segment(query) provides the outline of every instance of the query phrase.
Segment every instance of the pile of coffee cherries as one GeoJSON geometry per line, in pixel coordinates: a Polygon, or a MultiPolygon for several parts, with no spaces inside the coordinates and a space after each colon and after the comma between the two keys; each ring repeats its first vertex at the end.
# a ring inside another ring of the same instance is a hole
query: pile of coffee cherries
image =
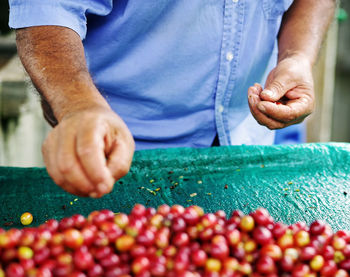
{"type": "Polygon", "coordinates": [[[94,211],[86,218],[79,214],[59,221],[51,220],[36,228],[12,229],[5,231],[0,229],[0,276],[90,276],[136,276],[140,277],[157,276],[184,276],[188,277],[203,276],[211,277],[222,276],[232,277],[247,276],[256,277],[261,276],[272,277],[283,276],[299,277],[334,276],[338,277],[349,276],[350,268],[350,232],[340,231],[333,233],[330,227],[322,221],[316,221],[309,226],[304,223],[297,223],[289,226],[275,222],[266,209],[260,208],[248,215],[236,210],[228,219],[224,211],[205,214],[201,207],[195,206],[185,208],[179,205],[169,206],[164,204],[155,209],[136,204],[129,215],[122,213],[115,213],[109,210],[94,211]]]}

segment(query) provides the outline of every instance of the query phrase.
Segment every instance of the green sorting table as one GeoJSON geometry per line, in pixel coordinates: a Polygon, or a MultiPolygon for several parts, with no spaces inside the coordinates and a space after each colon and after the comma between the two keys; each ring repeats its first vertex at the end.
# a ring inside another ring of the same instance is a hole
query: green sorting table
{"type": "Polygon", "coordinates": [[[115,184],[113,192],[100,199],[92,199],[76,197],[65,192],[54,184],[47,174],[45,168],[24,168],[0,167],[0,227],[7,228],[20,227],[19,218],[23,212],[30,211],[34,217],[33,227],[50,218],[60,219],[78,213],[87,216],[92,210],[110,209],[116,212],[128,212],[136,202],[155,207],[163,203],[188,205],[201,205],[207,212],[223,209],[228,213],[235,209],[240,209],[247,213],[261,206],[267,208],[276,220],[290,224],[299,221],[311,222],[316,219],[323,219],[329,222],[334,230],[343,229],[350,230],[350,144],[343,144],[306,144],[290,146],[234,146],[199,149],[183,148],[148,150],[136,152],[130,173],[115,184]]]}

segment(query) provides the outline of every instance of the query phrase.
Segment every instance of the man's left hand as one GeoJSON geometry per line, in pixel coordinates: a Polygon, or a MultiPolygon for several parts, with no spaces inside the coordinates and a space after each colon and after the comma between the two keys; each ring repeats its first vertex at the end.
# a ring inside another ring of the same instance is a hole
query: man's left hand
{"type": "Polygon", "coordinates": [[[270,129],[278,129],[302,122],[314,109],[314,92],[312,72],[312,67],[307,58],[301,55],[294,55],[281,60],[269,74],[265,86],[264,90],[259,83],[249,88],[248,93],[248,100],[250,109],[252,114],[259,124],[264,125],[270,129]]]}

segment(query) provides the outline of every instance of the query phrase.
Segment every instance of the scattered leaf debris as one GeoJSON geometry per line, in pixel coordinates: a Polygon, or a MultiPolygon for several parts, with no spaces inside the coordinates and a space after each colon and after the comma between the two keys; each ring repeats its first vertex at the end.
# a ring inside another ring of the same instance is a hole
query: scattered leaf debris
{"type": "Polygon", "coordinates": [[[239,169],[234,170],[238,172],[242,170],[238,168],[239,169]]]}
{"type": "Polygon", "coordinates": [[[225,183],[224,189],[228,189],[228,185],[226,184],[225,183]]]}
{"type": "Polygon", "coordinates": [[[159,187],[154,190],[155,191],[157,192],[161,190],[161,188],[159,187]]]}
{"type": "Polygon", "coordinates": [[[343,193],[346,197],[348,193],[345,191],[343,193]]]}
{"type": "Polygon", "coordinates": [[[202,184],[203,183],[202,180],[198,180],[197,182],[198,184],[202,184]]]}
{"type": "Polygon", "coordinates": [[[177,187],[179,183],[177,182],[172,182],[173,185],[169,187],[171,188],[169,189],[175,189],[176,187],[176,185],[177,187]]]}
{"type": "Polygon", "coordinates": [[[6,222],[2,225],[6,226],[10,226],[14,224],[11,220],[10,222],[6,222]]]}
{"type": "Polygon", "coordinates": [[[142,187],[139,188],[139,189],[148,191],[150,193],[154,195],[156,195],[156,192],[148,188],[142,186],[142,187]]]}
{"type": "Polygon", "coordinates": [[[62,207],[62,210],[64,210],[66,209],[66,205],[62,205],[61,209],[62,207]]]}
{"type": "Polygon", "coordinates": [[[213,194],[211,193],[207,193],[207,195],[211,196],[213,194]]]}
{"type": "Polygon", "coordinates": [[[296,189],[295,192],[300,192],[300,189],[296,189]]]}
{"type": "Polygon", "coordinates": [[[194,197],[197,196],[197,193],[192,193],[191,192],[190,197],[194,197]]]}
{"type": "Polygon", "coordinates": [[[288,182],[288,186],[289,185],[293,184],[293,182],[288,182]]]}
{"type": "Polygon", "coordinates": [[[75,197],[74,202],[78,201],[78,198],[76,198],[75,197]]]}
{"type": "Polygon", "coordinates": [[[148,182],[153,183],[154,181],[154,179],[152,179],[148,182]]]}
{"type": "Polygon", "coordinates": [[[265,168],[265,165],[263,164],[262,163],[261,168],[265,168]]]}

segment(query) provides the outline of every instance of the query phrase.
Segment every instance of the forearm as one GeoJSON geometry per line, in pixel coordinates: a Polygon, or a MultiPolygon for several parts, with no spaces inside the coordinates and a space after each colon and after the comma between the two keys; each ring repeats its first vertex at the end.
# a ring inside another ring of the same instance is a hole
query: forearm
{"type": "Polygon", "coordinates": [[[66,115],[72,113],[91,107],[99,106],[109,108],[108,104],[100,94],[94,85],[87,68],[85,59],[83,46],[79,36],[72,30],[64,27],[52,26],[42,26],[38,27],[33,27],[17,30],[16,34],[18,53],[25,68],[31,78],[33,83],[39,92],[49,104],[58,122],[66,115]]]}
{"type": "Polygon", "coordinates": [[[336,4],[336,0],[294,0],[293,4],[283,17],[283,19],[279,35],[279,53],[278,60],[280,61],[292,55],[301,55],[307,58],[311,65],[314,65],[324,36],[333,17],[336,4]]]}

